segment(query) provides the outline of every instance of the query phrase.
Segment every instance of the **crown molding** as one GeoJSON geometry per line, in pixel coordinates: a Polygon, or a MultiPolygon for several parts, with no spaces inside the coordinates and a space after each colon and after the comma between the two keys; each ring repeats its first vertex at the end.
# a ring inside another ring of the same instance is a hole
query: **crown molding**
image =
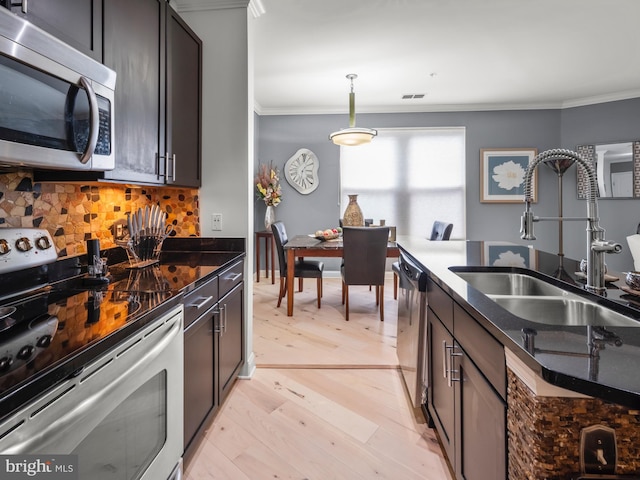
{"type": "MultiPolygon", "coordinates": [[[[545,103],[543,104],[442,104],[411,106],[402,107],[400,106],[386,106],[358,107],[358,114],[414,113],[470,112],[477,111],[524,110],[561,109],[563,104],[557,103],[545,103]]],[[[255,113],[261,116],[280,115],[299,115],[348,114],[344,107],[336,107],[332,108],[322,107],[265,108],[255,101],[254,106],[255,113]]]]}
{"type": "Polygon", "coordinates": [[[213,10],[217,10],[239,8],[248,8],[250,0],[178,0],[180,1],[172,0],[171,4],[175,4],[175,7],[178,12],[191,12],[213,10]]]}
{"type": "MultiPolygon", "coordinates": [[[[447,104],[392,106],[358,106],[358,114],[405,113],[432,113],[455,112],[531,110],[561,110],[565,109],[640,98],[640,90],[620,92],[602,95],[555,102],[524,103],[502,104],[447,104]]],[[[261,116],[280,115],[310,115],[333,114],[348,114],[344,107],[323,107],[311,106],[289,107],[264,107],[255,101],[254,106],[255,113],[261,116]]]]}
{"type": "Polygon", "coordinates": [[[612,93],[603,95],[588,97],[577,99],[564,101],[561,108],[569,108],[592,105],[597,104],[618,101],[631,99],[640,97],[640,89],[612,93]]]}

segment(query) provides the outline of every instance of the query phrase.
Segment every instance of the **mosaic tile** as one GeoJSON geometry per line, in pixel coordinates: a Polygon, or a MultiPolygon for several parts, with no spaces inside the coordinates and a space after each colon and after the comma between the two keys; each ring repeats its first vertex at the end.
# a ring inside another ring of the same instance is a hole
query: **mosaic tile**
{"type": "Polygon", "coordinates": [[[157,205],[168,214],[167,223],[173,224],[175,236],[200,236],[199,217],[199,199],[198,190],[166,187],[135,187],[115,185],[85,185],[73,183],[34,183],[31,172],[27,171],[0,172],[0,225],[6,227],[45,228],[51,233],[59,256],[75,255],[86,252],[85,241],[90,238],[99,238],[102,249],[115,246],[114,232],[122,232],[122,225],[126,225],[127,215],[144,206],[157,205]]]}
{"type": "Polygon", "coordinates": [[[594,398],[577,398],[543,397],[536,396],[512,371],[508,369],[508,384],[507,405],[509,480],[562,480],[575,478],[580,471],[580,441],[582,429],[594,425],[603,425],[615,429],[618,455],[617,474],[640,474],[640,412],[594,398]]]}

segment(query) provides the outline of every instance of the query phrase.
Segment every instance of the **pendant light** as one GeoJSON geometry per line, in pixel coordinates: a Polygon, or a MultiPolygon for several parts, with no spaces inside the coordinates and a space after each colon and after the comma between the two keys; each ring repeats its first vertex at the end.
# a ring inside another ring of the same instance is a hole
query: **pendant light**
{"type": "Polygon", "coordinates": [[[350,80],[351,90],[349,96],[349,128],[340,130],[329,135],[329,138],[334,144],[342,146],[355,146],[370,143],[373,137],[377,135],[377,131],[372,129],[355,127],[355,96],[353,84],[353,80],[358,77],[356,74],[349,74],[345,77],[350,80]]]}

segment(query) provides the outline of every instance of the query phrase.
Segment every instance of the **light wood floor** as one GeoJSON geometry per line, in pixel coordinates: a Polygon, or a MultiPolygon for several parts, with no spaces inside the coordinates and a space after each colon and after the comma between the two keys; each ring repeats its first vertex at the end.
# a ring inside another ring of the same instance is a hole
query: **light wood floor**
{"type": "Polygon", "coordinates": [[[254,349],[258,367],[252,379],[237,381],[187,468],[186,480],[207,479],[253,480],[270,479],[343,479],[347,480],[392,479],[452,480],[434,433],[411,408],[399,370],[395,347],[397,302],[393,299],[392,276],[386,284],[385,321],[380,322],[375,309],[375,296],[367,287],[352,287],[350,321],[344,321],[339,279],[325,278],[322,309],[316,308],[315,281],[306,281],[304,292],[295,294],[294,317],[286,317],[286,302],[276,309],[278,283],[272,285],[270,280],[254,283],[254,349]]]}

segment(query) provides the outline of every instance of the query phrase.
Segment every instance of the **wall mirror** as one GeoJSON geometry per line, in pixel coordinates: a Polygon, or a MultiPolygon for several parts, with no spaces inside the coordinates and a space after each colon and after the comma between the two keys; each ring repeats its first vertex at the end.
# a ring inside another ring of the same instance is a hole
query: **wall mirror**
{"type": "MultiPolygon", "coordinates": [[[[598,197],[603,199],[610,198],[640,198],[640,141],[601,144],[583,145],[577,146],[577,151],[587,161],[594,165],[598,187],[598,197]]],[[[577,173],[577,180],[578,198],[584,199],[587,195],[588,184],[586,176],[582,167],[578,164],[577,173]]]]}

